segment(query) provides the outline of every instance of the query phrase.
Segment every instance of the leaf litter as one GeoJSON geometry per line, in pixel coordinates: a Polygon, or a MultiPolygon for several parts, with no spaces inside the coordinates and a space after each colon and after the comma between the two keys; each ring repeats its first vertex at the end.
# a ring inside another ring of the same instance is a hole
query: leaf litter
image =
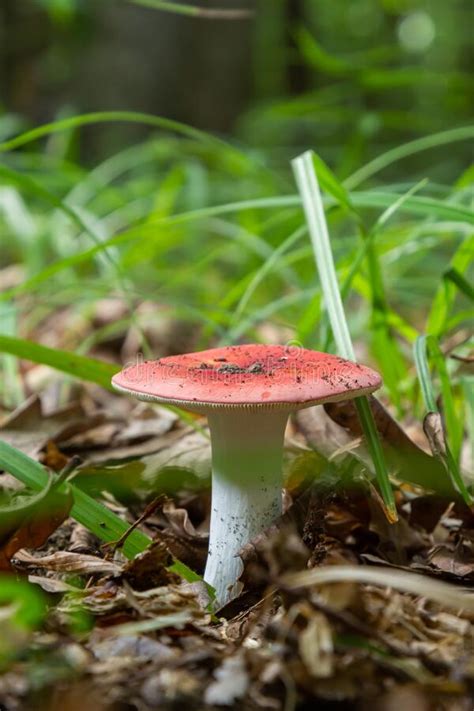
{"type": "MultiPolygon", "coordinates": [[[[129,562],[114,545],[105,545],[67,515],[70,503],[65,496],[54,516],[51,501],[38,529],[36,504],[55,493],[48,490],[32,498],[13,485],[9,474],[0,475],[5,511],[19,511],[0,527],[0,557],[19,580],[27,580],[47,598],[47,618],[37,628],[16,636],[8,655],[0,655],[0,707],[6,711],[73,711],[87,704],[98,711],[169,709],[346,709],[472,711],[474,686],[474,512],[450,490],[434,493],[429,486],[440,465],[377,405],[377,423],[399,484],[396,493],[399,521],[394,525],[387,522],[368,475],[367,460],[351,411],[340,406],[299,412],[288,430],[285,457],[285,503],[283,516],[241,551],[244,566],[239,597],[212,615],[206,588],[200,579],[206,560],[209,503],[210,447],[206,434],[163,408],[136,404],[92,389],[71,392],[71,403],[45,408],[35,396],[2,421],[0,436],[57,472],[75,456],[80,458],[73,481],[153,538],[153,545],[129,562]],[[193,582],[182,580],[174,565],[177,558],[198,574],[193,582]],[[403,477],[404,456],[411,456],[413,476],[403,477]]],[[[4,622],[5,606],[0,608],[0,632],[4,622]]]]}

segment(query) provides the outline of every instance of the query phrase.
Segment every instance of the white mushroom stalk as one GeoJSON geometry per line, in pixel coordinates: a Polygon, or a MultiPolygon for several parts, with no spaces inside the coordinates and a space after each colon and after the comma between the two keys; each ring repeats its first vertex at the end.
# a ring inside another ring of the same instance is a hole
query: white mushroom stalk
{"type": "Polygon", "coordinates": [[[216,607],[223,606],[236,595],[235,584],[243,570],[242,561],[238,554],[242,547],[275,521],[282,512],[282,461],[284,434],[288,415],[287,411],[268,409],[253,410],[239,407],[219,410],[208,415],[212,447],[212,496],[209,550],[204,580],[216,590],[216,607]]]}

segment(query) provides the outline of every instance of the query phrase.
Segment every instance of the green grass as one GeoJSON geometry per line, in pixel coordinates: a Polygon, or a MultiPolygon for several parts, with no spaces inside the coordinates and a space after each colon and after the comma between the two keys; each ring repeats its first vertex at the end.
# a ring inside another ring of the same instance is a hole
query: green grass
{"type": "MultiPolygon", "coordinates": [[[[74,485],[68,484],[71,488],[73,499],[73,504],[70,515],[104,542],[115,543],[128,530],[129,525],[103,505],[83,492],[74,485]]],[[[0,440],[0,467],[13,475],[31,489],[38,491],[44,489],[48,482],[48,474],[44,467],[21,452],[0,440]]],[[[149,538],[139,530],[133,530],[127,538],[123,546],[123,552],[127,557],[132,558],[144,551],[151,542],[149,538]]],[[[63,484],[61,490],[67,485],[63,484]]]]}
{"type": "MultiPolygon", "coordinates": [[[[63,491],[68,487],[72,494],[73,504],[70,512],[70,516],[94,534],[97,538],[105,543],[115,544],[130,529],[130,524],[123,520],[104,505],[93,498],[72,483],[64,483],[59,486],[59,490],[63,491]]],[[[29,488],[35,491],[42,491],[48,486],[49,476],[45,468],[37,462],[6,443],[0,440],[0,467],[14,476],[29,488]]],[[[138,529],[130,531],[120,549],[126,557],[132,559],[139,554],[145,551],[152,542],[150,538],[138,529]]],[[[189,582],[194,582],[203,579],[179,560],[175,560],[168,569],[189,582]]],[[[12,590],[17,591],[21,604],[23,599],[21,594],[24,588],[6,585],[1,579],[0,590],[0,601],[6,599],[12,590]]],[[[21,605],[17,614],[20,622],[36,621],[37,607],[33,606],[29,615],[24,614],[21,605]]],[[[25,587],[25,600],[34,603],[34,593],[25,587]]]]}
{"type": "MultiPolygon", "coordinates": [[[[23,271],[21,282],[0,292],[2,327],[0,335],[1,366],[0,399],[11,407],[25,398],[16,358],[43,363],[76,378],[110,388],[110,378],[120,364],[105,364],[89,352],[110,338],[123,336],[131,325],[141,333],[144,353],[150,354],[146,338],[150,318],[133,312],[142,300],[155,304],[156,318],[178,319],[197,329],[197,346],[264,339],[268,325],[314,349],[332,350],[343,341],[349,328],[361,361],[369,362],[383,374],[385,385],[382,395],[400,418],[424,416],[412,346],[423,333],[434,334],[441,345],[467,328],[472,317],[472,267],[474,255],[471,173],[452,175],[448,185],[429,180],[431,155],[473,137],[473,128],[463,127],[429,135],[389,149],[341,180],[319,156],[314,158],[323,194],[324,217],[330,232],[334,270],[329,281],[315,276],[313,251],[308,241],[301,199],[292,184],[288,160],[282,167],[262,150],[239,147],[174,121],[132,112],[104,112],[67,118],[23,133],[0,144],[0,227],[2,236],[1,267],[19,263],[23,271]],[[84,126],[134,121],[158,132],[86,169],[67,150],[84,126]],[[121,319],[78,339],[73,320],[91,321],[97,301],[105,297],[121,300],[127,307],[121,319]],[[42,329],[51,316],[64,308],[71,314],[62,335],[70,350],[45,347],[42,329]],[[324,307],[338,283],[343,307],[330,330],[324,307]],[[425,161],[422,178],[405,174],[404,165],[412,158],[425,161]],[[398,182],[381,180],[385,173],[398,170],[398,182]],[[49,138],[60,134],[68,140],[52,145],[49,138]]],[[[443,366],[433,351],[453,459],[459,469],[461,443],[464,435],[462,413],[472,412],[472,396],[455,360],[443,366]]],[[[374,462],[387,503],[391,493],[374,430],[365,420],[374,462]]]]}
{"type": "Polygon", "coordinates": [[[442,408],[444,432],[444,445],[445,451],[438,454],[451,479],[454,486],[469,506],[474,500],[466,485],[459,465],[462,441],[464,432],[463,421],[456,414],[451,382],[446,364],[445,358],[435,337],[422,335],[416,340],[414,348],[414,356],[424,404],[428,413],[441,413],[437,401],[430,363],[430,356],[439,379],[439,387],[442,399],[442,408]]]}
{"type": "MultiPolygon", "coordinates": [[[[330,175],[327,168],[316,155],[309,151],[292,161],[296,180],[302,199],[325,304],[338,353],[345,358],[355,361],[356,357],[343,306],[336,273],[331,243],[328,231],[319,184],[321,174],[325,183],[331,186],[333,194],[340,195],[340,201],[345,208],[353,210],[349,197],[338,184],[334,176],[330,175]]],[[[356,407],[370,453],[380,489],[390,520],[397,521],[396,507],[382,448],[367,397],[356,398],[356,407]]]]}

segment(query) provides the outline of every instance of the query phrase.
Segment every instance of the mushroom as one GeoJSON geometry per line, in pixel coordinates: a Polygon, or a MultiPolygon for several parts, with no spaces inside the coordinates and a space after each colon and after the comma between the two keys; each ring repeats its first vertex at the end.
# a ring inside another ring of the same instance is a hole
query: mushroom
{"type": "Polygon", "coordinates": [[[282,461],[284,434],[289,414],[296,410],[324,403],[346,400],[371,393],[382,385],[380,376],[369,368],[336,356],[292,346],[250,345],[225,347],[138,363],[126,368],[112,379],[114,388],[143,400],[172,405],[207,416],[211,435],[212,453],[212,498],[209,549],[204,578],[216,591],[216,605],[222,606],[236,595],[236,581],[242,572],[242,562],[238,555],[241,548],[274,521],[282,512],[282,461]]]}

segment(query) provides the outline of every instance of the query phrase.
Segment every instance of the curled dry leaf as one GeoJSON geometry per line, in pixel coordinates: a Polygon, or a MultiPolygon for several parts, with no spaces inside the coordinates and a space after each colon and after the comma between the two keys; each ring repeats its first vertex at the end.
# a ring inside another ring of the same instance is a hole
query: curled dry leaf
{"type": "Polygon", "coordinates": [[[414,569],[449,578],[467,583],[474,583],[474,551],[472,545],[464,545],[462,540],[456,543],[438,545],[432,548],[426,555],[426,559],[419,557],[411,564],[414,569]]]}
{"type": "Polygon", "coordinates": [[[60,551],[44,556],[35,556],[24,550],[17,552],[15,558],[28,568],[42,568],[60,573],[95,574],[109,574],[118,575],[122,570],[121,565],[95,556],[70,552],[60,551]]]}
{"type": "Polygon", "coordinates": [[[185,508],[177,508],[173,501],[167,500],[163,506],[162,512],[167,525],[155,535],[164,542],[175,557],[192,569],[200,573],[204,570],[208,548],[208,532],[204,533],[197,531],[190,519],[188,512],[185,508]]]}
{"type": "Polygon", "coordinates": [[[131,561],[126,563],[122,573],[123,577],[132,587],[135,591],[145,590],[173,583],[177,584],[181,578],[166,569],[174,562],[172,556],[168,548],[164,542],[160,541],[156,541],[143,552],[131,561]]]}

